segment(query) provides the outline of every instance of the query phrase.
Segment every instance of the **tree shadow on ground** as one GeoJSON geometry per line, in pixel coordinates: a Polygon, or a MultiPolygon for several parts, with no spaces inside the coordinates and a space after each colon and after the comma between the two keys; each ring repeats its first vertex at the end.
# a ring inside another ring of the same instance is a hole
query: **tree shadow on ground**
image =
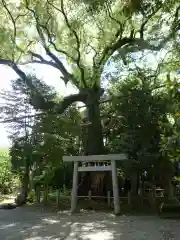
{"type": "Polygon", "coordinates": [[[43,240],[41,239],[50,240],[117,240],[115,239],[122,240],[160,240],[160,239],[167,240],[177,240],[180,235],[180,223],[173,220],[166,220],[160,219],[154,216],[122,216],[116,217],[112,214],[92,212],[83,212],[71,215],[68,212],[54,213],[37,208],[27,206],[11,210],[0,210],[0,239],[4,240],[43,240]]]}

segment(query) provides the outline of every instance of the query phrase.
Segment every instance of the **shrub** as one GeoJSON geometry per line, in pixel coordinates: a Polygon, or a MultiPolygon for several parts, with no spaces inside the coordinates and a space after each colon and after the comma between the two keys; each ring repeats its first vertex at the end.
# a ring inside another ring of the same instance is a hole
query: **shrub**
{"type": "Polygon", "coordinates": [[[168,218],[177,217],[179,218],[180,216],[180,204],[177,198],[173,197],[175,198],[167,199],[161,204],[160,209],[160,216],[168,218]]]}
{"type": "Polygon", "coordinates": [[[30,202],[34,202],[36,199],[35,191],[31,191],[30,193],[29,191],[28,198],[29,203],[30,202]]]}
{"type": "Polygon", "coordinates": [[[180,204],[168,204],[162,203],[161,207],[160,208],[160,213],[179,213],[180,215],[180,204]]]}

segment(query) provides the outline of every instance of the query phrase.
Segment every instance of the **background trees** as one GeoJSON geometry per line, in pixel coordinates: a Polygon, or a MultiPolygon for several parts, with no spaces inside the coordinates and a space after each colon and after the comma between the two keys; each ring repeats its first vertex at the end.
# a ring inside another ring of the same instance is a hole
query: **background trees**
{"type": "MultiPolygon", "coordinates": [[[[26,173],[40,176],[50,184],[55,174],[64,172],[65,166],[58,158],[64,154],[99,154],[105,152],[126,151],[130,157],[126,170],[131,171],[138,182],[143,172],[147,171],[152,181],[154,182],[160,170],[169,173],[166,183],[171,179],[174,173],[169,170],[169,165],[173,165],[171,160],[179,162],[179,96],[178,67],[179,54],[177,50],[179,45],[179,5],[177,1],[90,1],[32,1],[25,0],[18,2],[1,0],[1,34],[0,64],[9,65],[20,77],[13,83],[13,92],[7,94],[8,107],[4,106],[5,117],[13,119],[11,126],[13,147],[11,151],[12,160],[20,172],[25,173],[23,169],[27,169],[26,173]],[[29,76],[22,66],[33,63],[50,66],[60,71],[62,81],[66,84],[70,82],[77,88],[78,93],[59,99],[58,94],[33,76],[29,76]],[[74,103],[81,102],[85,105],[87,114],[86,124],[83,123],[83,114],[74,103]]],[[[135,186],[133,191],[137,192],[135,186]]]]}
{"type": "MultiPolygon", "coordinates": [[[[179,164],[179,149],[178,112],[179,96],[176,81],[170,81],[171,86],[166,84],[167,76],[165,76],[164,84],[158,88],[151,78],[147,78],[145,82],[141,82],[141,75],[129,76],[123,80],[119,79],[112,83],[107,93],[108,101],[106,100],[101,105],[101,117],[103,129],[103,136],[105,147],[107,152],[115,153],[124,152],[128,154],[130,160],[118,166],[123,173],[123,178],[129,178],[132,182],[132,189],[135,195],[137,195],[140,184],[143,180],[146,172],[146,180],[150,184],[154,184],[166,188],[174,176],[179,177],[178,162],[179,164]],[[173,88],[173,95],[168,92],[173,88]]],[[[21,181],[26,187],[27,192],[38,185],[48,185],[55,189],[64,187],[71,188],[72,174],[72,166],[63,164],[62,159],[63,155],[71,155],[83,154],[84,140],[87,140],[84,130],[83,113],[79,107],[75,105],[68,109],[61,115],[55,114],[51,111],[36,111],[30,106],[31,112],[26,112],[22,111],[23,115],[20,115],[21,111],[17,112],[16,107],[23,110],[24,106],[21,101],[18,103],[17,99],[21,96],[24,100],[29,98],[28,93],[22,88],[18,88],[19,81],[15,81],[19,94],[14,90],[6,95],[8,105],[6,105],[5,110],[6,120],[12,141],[12,146],[10,150],[12,169],[21,176],[21,181]],[[20,94],[21,90],[25,92],[25,95],[20,94]],[[23,182],[25,175],[26,177],[25,184],[23,182]]],[[[52,93],[56,101],[60,101],[53,90],[48,89],[49,93],[52,93]]],[[[35,81],[40,81],[35,78],[35,81]]]]}
{"type": "MultiPolygon", "coordinates": [[[[6,100],[4,104],[0,107],[4,113],[3,117],[9,131],[9,136],[12,142],[12,146],[10,152],[12,167],[13,172],[19,174],[23,188],[26,193],[26,197],[36,178],[43,183],[50,184],[58,188],[66,183],[70,187],[72,171],[70,166],[70,176],[68,176],[68,166],[66,167],[62,162],[62,156],[66,154],[77,154],[80,150],[80,141],[77,141],[81,134],[80,129],[81,115],[76,108],[76,106],[71,107],[60,116],[49,111],[36,111],[29,103],[29,95],[28,88],[18,80],[12,82],[12,90],[3,94],[6,100]],[[67,168],[67,172],[63,173],[65,168],[67,168]],[[63,177],[60,181],[59,175],[63,177]],[[30,177],[32,181],[30,185],[30,177]]],[[[47,99],[56,98],[56,102],[60,101],[54,91],[36,78],[32,76],[35,85],[39,87],[39,91],[47,92],[47,99]]]]}
{"type": "Polygon", "coordinates": [[[77,101],[83,102],[87,108],[89,121],[91,122],[88,127],[88,143],[85,150],[86,154],[101,153],[103,150],[103,145],[102,128],[100,120],[99,100],[103,93],[102,85],[101,78],[102,80],[104,70],[114,54],[120,55],[126,65],[130,53],[147,50],[152,51],[158,51],[167,46],[169,50],[173,48],[178,36],[178,19],[179,7],[176,1],[167,2],[155,1],[151,2],[141,1],[129,1],[125,2],[117,1],[102,1],[99,5],[96,0],[91,3],[80,1],[45,1],[41,2],[37,1],[31,2],[27,0],[21,1],[17,4],[10,0],[5,2],[4,0],[1,3],[1,24],[2,28],[1,59],[0,63],[5,64],[11,67],[29,87],[31,94],[31,103],[39,109],[52,109],[56,112],[62,113],[68,106],[77,101]],[[19,64],[25,64],[28,63],[36,63],[48,65],[57,69],[62,73],[62,79],[66,84],[69,80],[79,90],[78,94],[64,98],[60,104],[49,100],[41,93],[21,68],[19,64]],[[65,63],[69,63],[70,69],[67,68],[65,63]],[[4,41],[5,38],[10,41],[4,41]],[[166,20],[168,17],[168,24],[166,20]]]}
{"type": "Polygon", "coordinates": [[[12,190],[13,192],[13,183],[12,178],[14,177],[11,171],[11,162],[8,153],[9,152],[5,149],[1,149],[0,154],[0,193],[3,194],[7,194],[11,193],[12,190]]]}

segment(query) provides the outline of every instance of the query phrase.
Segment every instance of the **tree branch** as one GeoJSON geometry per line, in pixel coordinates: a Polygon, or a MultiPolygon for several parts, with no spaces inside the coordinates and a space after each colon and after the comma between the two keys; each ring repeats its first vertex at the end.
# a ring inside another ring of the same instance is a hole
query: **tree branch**
{"type": "Polygon", "coordinates": [[[45,31],[47,35],[48,39],[48,41],[50,44],[51,45],[52,45],[55,50],[60,53],[63,54],[74,61],[75,63],[76,61],[76,59],[65,51],[61,49],[56,46],[55,42],[53,42],[51,34],[47,26],[47,25],[49,21],[47,19],[47,21],[46,25],[39,24],[45,31]]]}
{"type": "Polygon", "coordinates": [[[3,0],[2,1],[2,3],[4,7],[7,12],[7,13],[9,16],[12,22],[14,30],[14,35],[13,33],[14,37],[13,38],[15,39],[11,39],[13,43],[14,47],[14,50],[12,54],[14,60],[15,49],[16,41],[16,21],[13,17],[10,10],[8,8],[5,1],[3,0]]]}
{"type": "Polygon", "coordinates": [[[93,66],[95,69],[96,65],[96,58],[98,55],[98,51],[90,44],[88,44],[88,47],[92,48],[90,49],[93,50],[95,54],[94,53],[93,60],[93,66]]]}
{"type": "Polygon", "coordinates": [[[87,85],[85,81],[84,67],[83,69],[81,62],[80,45],[80,40],[77,33],[71,25],[65,12],[64,5],[64,4],[63,0],[61,0],[61,9],[60,9],[57,7],[52,3],[48,1],[47,0],[48,4],[49,4],[55,9],[62,14],[65,20],[67,26],[71,32],[74,36],[76,40],[76,46],[77,44],[76,48],[77,54],[78,55],[76,61],[75,61],[80,71],[81,75],[81,80],[85,88],[86,86],[87,88],[87,85]]]}
{"type": "Polygon", "coordinates": [[[39,64],[51,66],[59,70],[59,69],[56,64],[57,63],[52,62],[54,61],[49,61],[45,60],[43,61],[37,60],[33,59],[35,60],[26,61],[22,63],[18,64],[20,65],[35,64],[39,64]]]}
{"type": "MultiPolygon", "coordinates": [[[[42,106],[41,110],[53,110],[49,113],[54,114],[61,114],[71,105],[75,102],[81,102],[85,103],[86,102],[87,94],[84,92],[82,93],[70,95],[66,97],[63,98],[61,102],[57,104],[53,102],[51,102],[52,104],[51,103],[51,108],[47,109],[42,106]]],[[[0,121],[0,123],[9,123],[14,122],[21,123],[25,122],[23,120],[27,118],[31,118],[40,117],[46,114],[46,112],[42,112],[35,114],[26,116],[14,117],[0,121]]],[[[48,106],[48,105],[46,105],[46,107],[48,106]]],[[[50,105],[50,101],[49,103],[50,105]]]]}
{"type": "Polygon", "coordinates": [[[36,88],[30,80],[22,70],[13,62],[9,60],[1,59],[0,60],[0,65],[6,65],[12,68],[27,85],[31,90],[32,96],[30,103],[33,106],[38,109],[45,110],[51,110],[55,113],[61,114],[62,113],[73,103],[76,102],[81,102],[85,103],[87,98],[87,92],[85,91],[83,91],[78,94],[70,95],[66,97],[64,97],[62,101],[58,104],[53,101],[48,101],[42,96],[38,93],[36,88]]]}
{"type": "Polygon", "coordinates": [[[30,81],[26,75],[13,61],[4,59],[0,59],[0,65],[5,65],[11,67],[24,82],[32,91],[37,89],[35,87],[32,83],[32,81],[30,81]]]}
{"type": "MultiPolygon", "coordinates": [[[[15,17],[17,18],[13,18],[13,16],[11,12],[7,6],[6,2],[4,1],[6,0],[2,0],[2,4],[10,18],[11,21],[13,25],[14,30],[13,39],[11,36],[11,40],[13,44],[13,50],[12,57],[13,61],[15,61],[14,57],[15,57],[15,49],[21,50],[19,51],[21,52],[19,57],[18,60],[16,60],[17,63],[18,61],[19,60],[21,56],[24,51],[18,47],[18,45],[16,43],[17,32],[16,25],[16,21],[20,18],[18,17],[23,17],[27,15],[27,13],[23,14],[19,14],[15,17]]],[[[27,45],[27,49],[31,44],[32,42],[31,42],[27,45]]]]}
{"type": "Polygon", "coordinates": [[[110,46],[107,46],[104,50],[101,58],[99,64],[99,66],[104,65],[104,64],[107,60],[115,51],[119,49],[123,46],[127,44],[130,44],[134,42],[134,39],[128,38],[123,38],[121,39],[122,38],[118,39],[115,43],[110,46]]]}
{"type": "Polygon", "coordinates": [[[67,71],[64,65],[60,59],[52,53],[50,49],[47,45],[44,34],[43,33],[41,29],[42,27],[44,30],[44,26],[41,24],[39,22],[38,16],[37,16],[35,11],[29,7],[29,5],[28,0],[26,0],[26,7],[32,14],[36,22],[36,28],[41,41],[43,46],[45,50],[47,55],[56,63],[59,69],[63,75],[63,79],[65,79],[65,83],[67,83],[69,80],[70,78],[76,85],[77,83],[77,81],[74,76],[67,71]]]}
{"type": "Polygon", "coordinates": [[[155,10],[154,10],[152,14],[150,14],[142,24],[140,30],[139,29],[140,34],[140,38],[128,37],[123,38],[119,37],[116,41],[117,42],[113,43],[105,48],[103,52],[102,56],[99,62],[99,67],[101,67],[102,68],[109,57],[112,56],[113,53],[121,48],[126,45],[128,46],[128,48],[128,49],[122,52],[127,53],[135,50],[134,46],[136,46],[138,51],[148,49],[146,50],[159,51],[173,36],[175,31],[177,31],[178,21],[178,14],[180,7],[180,6],[177,7],[174,16],[174,20],[172,24],[172,28],[171,31],[168,36],[161,40],[157,46],[151,44],[146,40],[143,39],[143,33],[145,26],[148,22],[153,16],[159,10],[161,6],[160,6],[155,10]],[[131,47],[130,49],[129,47],[130,45],[131,47]]]}
{"type": "Polygon", "coordinates": [[[122,38],[123,30],[123,25],[120,21],[113,17],[109,8],[107,8],[107,10],[109,18],[117,24],[119,25],[119,29],[117,31],[115,35],[117,37],[122,38]]]}
{"type": "Polygon", "coordinates": [[[161,9],[162,5],[159,5],[157,9],[156,9],[144,19],[142,23],[139,31],[140,35],[140,38],[143,39],[144,35],[144,33],[145,27],[149,20],[161,9]]]}
{"type": "Polygon", "coordinates": [[[18,46],[16,46],[17,48],[20,52],[19,56],[17,60],[14,62],[18,64],[22,56],[22,54],[26,53],[25,52],[30,46],[30,45],[34,42],[30,41],[25,48],[26,49],[22,49],[18,46]]]}
{"type": "Polygon", "coordinates": [[[55,106],[53,112],[56,113],[60,114],[64,112],[67,108],[75,102],[81,102],[85,103],[86,102],[87,94],[88,93],[82,92],[83,93],[79,92],[81,93],[70,95],[68,96],[63,98],[63,99],[60,103],[55,106]]]}
{"type": "Polygon", "coordinates": [[[107,47],[104,52],[100,62],[100,63],[98,64],[103,65],[106,61],[115,51],[119,50],[124,46],[126,45],[128,47],[125,49],[123,49],[123,53],[125,56],[125,54],[137,51],[147,50],[158,51],[163,48],[166,43],[171,39],[174,33],[173,32],[173,31],[165,38],[156,46],[155,46],[151,44],[146,40],[139,38],[126,38],[120,39],[110,47],[107,47]]]}
{"type": "Polygon", "coordinates": [[[32,52],[33,51],[29,51],[29,54],[31,54],[31,60],[20,63],[19,65],[23,65],[36,63],[39,64],[48,65],[53,67],[59,70],[59,66],[54,62],[53,61],[49,61],[43,58],[40,54],[32,52]]]}
{"type": "Polygon", "coordinates": [[[52,102],[48,102],[39,92],[32,82],[30,78],[28,78],[26,74],[13,62],[11,60],[1,59],[0,60],[0,65],[5,65],[11,67],[17,74],[22,80],[29,88],[31,92],[31,97],[30,104],[36,108],[37,109],[47,109],[45,110],[52,109],[54,107],[55,103],[51,101],[52,102]]]}
{"type": "MultiPolygon", "coordinates": [[[[98,65],[102,67],[111,55],[119,48],[120,48],[126,44],[133,40],[131,33],[129,38],[125,37],[126,38],[122,38],[123,32],[123,27],[130,18],[129,16],[122,25],[122,23],[120,21],[113,17],[109,8],[107,8],[107,11],[109,18],[117,24],[119,25],[119,28],[117,30],[115,35],[116,39],[114,40],[115,42],[108,45],[104,50],[102,54],[102,56],[98,64],[98,65]]],[[[133,29],[133,33],[134,35],[134,31],[133,29]]]]}

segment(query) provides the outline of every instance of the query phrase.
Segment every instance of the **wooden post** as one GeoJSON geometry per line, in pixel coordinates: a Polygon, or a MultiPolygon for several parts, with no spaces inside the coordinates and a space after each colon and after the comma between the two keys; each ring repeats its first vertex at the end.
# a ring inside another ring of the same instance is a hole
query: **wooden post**
{"type": "Polygon", "coordinates": [[[40,203],[41,193],[40,188],[37,188],[36,191],[36,201],[39,205],[40,203]]]}
{"type": "Polygon", "coordinates": [[[140,189],[139,187],[140,191],[140,204],[143,205],[143,197],[144,199],[143,192],[143,188],[141,183],[140,185],[140,189]]]}
{"type": "Polygon", "coordinates": [[[131,206],[131,191],[128,191],[128,205],[131,206]]]}
{"type": "Polygon", "coordinates": [[[71,212],[75,212],[77,204],[77,198],[78,182],[78,161],[75,161],[74,164],[73,179],[73,186],[72,190],[71,203],[71,212]]]}
{"type": "Polygon", "coordinates": [[[56,194],[56,203],[57,207],[59,207],[60,201],[60,191],[61,190],[57,189],[56,194]]]}
{"type": "Polygon", "coordinates": [[[91,190],[89,190],[88,193],[88,199],[91,200],[91,190]]]}
{"type": "Polygon", "coordinates": [[[156,198],[156,186],[155,184],[152,188],[153,192],[153,196],[155,200],[156,198]]]}
{"type": "Polygon", "coordinates": [[[156,185],[153,185],[152,188],[152,196],[153,204],[153,208],[156,208],[156,185]]]}
{"type": "Polygon", "coordinates": [[[120,206],[119,195],[118,182],[117,175],[116,164],[115,160],[111,160],[112,173],[112,177],[113,193],[114,207],[114,211],[117,216],[120,212],[120,206]]]}
{"type": "Polygon", "coordinates": [[[48,201],[48,186],[45,186],[44,190],[44,194],[43,199],[44,197],[43,201],[44,199],[44,203],[45,205],[48,201]]]}
{"type": "Polygon", "coordinates": [[[108,207],[112,206],[111,205],[110,190],[109,192],[108,190],[107,195],[107,199],[108,207]]]}

